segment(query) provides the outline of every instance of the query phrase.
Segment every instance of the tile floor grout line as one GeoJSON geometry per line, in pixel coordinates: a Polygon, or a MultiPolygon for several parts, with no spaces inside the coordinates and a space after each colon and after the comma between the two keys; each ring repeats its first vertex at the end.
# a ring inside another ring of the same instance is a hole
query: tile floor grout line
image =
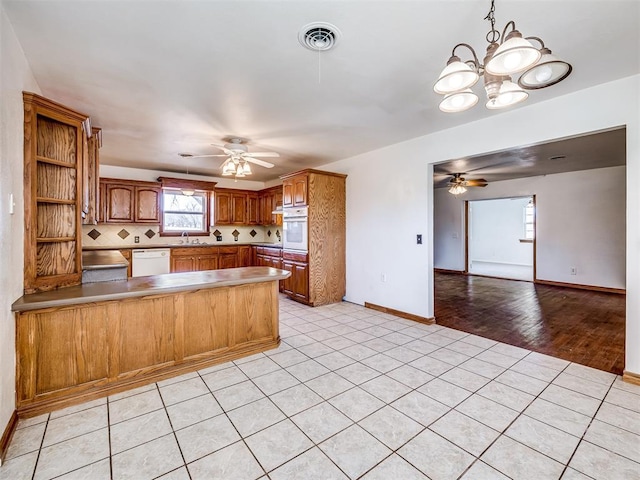
{"type": "MultiPolygon", "coordinates": [[[[191,474],[187,467],[187,463],[175,430],[172,423],[161,389],[156,381],[155,386],[163,406],[163,409],[169,423],[170,428],[179,450],[181,457],[183,461],[183,465],[187,471],[187,474],[190,480],[192,479],[191,474]]],[[[172,471],[177,470],[182,467],[177,467],[177,468],[164,473],[154,478],[158,478],[172,471]]],[[[154,439],[150,441],[156,440],[165,436],[163,435],[154,439]]],[[[204,383],[204,380],[200,380],[204,383]]]]}
{"type": "MultiPolygon", "coordinates": [[[[242,441],[246,449],[249,451],[256,462],[263,471],[264,474],[268,476],[266,470],[263,466],[259,461],[254,453],[246,442],[244,437],[239,431],[229,416],[227,411],[223,408],[218,399],[217,399],[207,383],[203,379],[199,372],[197,372],[199,376],[205,384],[207,388],[210,392],[214,400],[218,405],[227,419],[227,420],[232,426],[240,438],[240,440],[232,443],[201,457],[190,462],[191,464],[223,449],[242,441]]],[[[190,471],[187,464],[186,468],[190,474],[190,471]]]]}
{"type": "Polygon", "coordinates": [[[44,440],[47,430],[51,415],[50,413],[49,413],[42,436],[38,450],[38,452],[31,477],[31,480],[35,480],[35,477],[40,459],[41,454],[42,452],[44,440]]]}
{"type": "MultiPolygon", "coordinates": [[[[607,392],[600,402],[596,410],[592,416],[588,424],[579,440],[568,461],[565,468],[562,473],[563,476],[565,472],[569,466],[579,447],[585,439],[584,438],[596,417],[599,410],[604,403],[605,399],[612,387],[613,381],[607,391],[607,392]]],[[[607,449],[603,449],[615,454],[617,452],[612,452],[607,449]]],[[[603,447],[597,446],[601,448],[603,447]]]]}
{"type": "Polygon", "coordinates": [[[106,406],[107,414],[108,441],[109,453],[109,476],[110,480],[113,480],[113,458],[112,453],[111,430],[110,413],[109,402],[109,398],[107,395],[105,406],[106,406]]]}

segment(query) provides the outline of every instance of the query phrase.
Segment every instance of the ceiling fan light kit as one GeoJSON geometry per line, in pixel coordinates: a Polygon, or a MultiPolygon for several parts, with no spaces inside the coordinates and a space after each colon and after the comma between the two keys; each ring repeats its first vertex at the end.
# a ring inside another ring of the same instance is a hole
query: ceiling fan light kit
{"type": "Polygon", "coordinates": [[[492,0],[490,10],[485,19],[491,23],[491,29],[486,36],[488,44],[486,55],[481,64],[473,47],[465,43],[459,43],[453,49],[452,54],[434,86],[434,92],[445,96],[439,106],[440,110],[446,113],[462,112],[474,106],[478,101],[477,95],[470,90],[483,75],[488,109],[501,109],[520,103],[528,98],[528,93],[524,90],[532,90],[544,88],[554,85],[565,79],[572,72],[572,65],[557,58],[539,37],[524,37],[516,28],[514,21],[509,21],[501,34],[495,29],[495,0],[492,0]],[[469,49],[473,58],[463,62],[455,52],[460,46],[469,49]],[[516,84],[512,80],[512,75],[522,72],[516,84]],[[533,45],[531,41],[539,43],[540,49],[533,45]],[[511,31],[507,34],[509,27],[511,31]]]}
{"type": "Polygon", "coordinates": [[[267,168],[273,168],[275,165],[255,157],[268,157],[272,158],[279,157],[279,154],[275,152],[249,152],[247,145],[248,139],[237,137],[232,137],[223,145],[211,144],[222,150],[224,154],[214,154],[196,155],[189,153],[179,153],[180,157],[187,158],[222,157],[227,157],[221,166],[222,176],[235,176],[235,178],[240,178],[253,174],[249,162],[267,168]]]}
{"type": "Polygon", "coordinates": [[[484,179],[466,180],[462,175],[462,173],[453,173],[453,178],[449,181],[448,188],[448,192],[454,195],[458,195],[466,192],[468,187],[486,187],[489,183],[484,179]]]}

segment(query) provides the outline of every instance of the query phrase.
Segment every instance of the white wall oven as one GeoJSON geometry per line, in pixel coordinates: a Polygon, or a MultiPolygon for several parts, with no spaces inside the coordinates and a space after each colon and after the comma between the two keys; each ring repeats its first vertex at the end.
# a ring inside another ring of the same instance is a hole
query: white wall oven
{"type": "Polygon", "coordinates": [[[308,207],[297,207],[295,208],[285,208],[283,211],[283,248],[289,250],[308,251],[308,207]]]}

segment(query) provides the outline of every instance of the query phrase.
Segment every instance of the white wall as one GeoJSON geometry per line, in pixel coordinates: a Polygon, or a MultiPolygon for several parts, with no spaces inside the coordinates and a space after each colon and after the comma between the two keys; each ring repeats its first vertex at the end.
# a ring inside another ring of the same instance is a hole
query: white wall
{"type": "Polygon", "coordinates": [[[537,279],[625,289],[626,259],[625,254],[626,224],[625,167],[621,166],[496,182],[484,188],[470,189],[465,193],[456,197],[448,193],[446,189],[436,189],[434,193],[434,235],[435,267],[454,270],[464,270],[464,241],[451,238],[453,233],[464,239],[464,224],[463,201],[536,194],[537,264],[537,279]],[[570,275],[570,267],[576,267],[577,275],[570,275]]]}
{"type": "MultiPolygon", "coordinates": [[[[514,198],[476,201],[469,204],[469,262],[489,262],[528,266],[533,266],[533,253],[532,244],[519,242],[525,237],[524,226],[524,210],[530,199],[531,198],[514,198]]],[[[434,215],[438,214],[438,206],[436,202],[434,215]]],[[[434,230],[434,238],[439,237],[439,233],[434,230]]],[[[434,197],[437,202],[439,197],[434,197]]],[[[622,205],[624,207],[624,196],[622,205]]]]}
{"type": "Polygon", "coordinates": [[[15,407],[15,332],[13,315],[10,309],[12,303],[23,294],[23,243],[24,221],[23,186],[23,113],[22,90],[41,93],[0,1],[0,84],[0,255],[3,273],[0,277],[0,435],[6,426],[15,407]],[[15,203],[15,214],[9,215],[9,194],[13,194],[15,203]]]}
{"type": "Polygon", "coordinates": [[[626,369],[640,374],[640,268],[640,224],[636,216],[640,208],[640,119],[640,74],[538,103],[526,105],[501,113],[487,113],[487,118],[330,164],[320,168],[348,174],[347,185],[347,299],[359,303],[367,301],[423,316],[433,316],[433,281],[430,273],[433,267],[433,232],[431,228],[433,205],[431,198],[432,163],[538,143],[619,126],[627,125],[626,210],[627,214],[626,253],[627,320],[626,325],[626,369]],[[425,245],[415,245],[415,233],[425,233],[425,245]],[[380,281],[381,271],[391,272],[385,284],[380,281]],[[391,168],[402,161],[403,169],[391,168]]]}

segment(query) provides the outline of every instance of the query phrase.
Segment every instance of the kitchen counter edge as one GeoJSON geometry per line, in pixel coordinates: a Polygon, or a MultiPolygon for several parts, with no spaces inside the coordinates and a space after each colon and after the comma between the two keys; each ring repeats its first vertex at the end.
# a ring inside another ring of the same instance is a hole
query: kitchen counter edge
{"type": "Polygon", "coordinates": [[[22,312],[49,308],[53,308],[99,302],[128,299],[153,295],[161,295],[206,289],[272,281],[277,281],[290,277],[290,272],[270,267],[240,267],[218,270],[165,274],[152,276],[132,278],[127,280],[92,283],[32,294],[22,296],[12,304],[12,312],[22,312]]]}
{"type": "Polygon", "coordinates": [[[129,249],[136,250],[141,250],[161,248],[179,248],[202,247],[218,247],[241,246],[257,246],[282,249],[283,247],[281,243],[277,244],[264,243],[222,242],[213,242],[211,243],[169,244],[148,244],[144,245],[138,244],[129,245],[91,246],[83,246],[81,250],[86,251],[115,250],[125,250],[129,249]]]}

